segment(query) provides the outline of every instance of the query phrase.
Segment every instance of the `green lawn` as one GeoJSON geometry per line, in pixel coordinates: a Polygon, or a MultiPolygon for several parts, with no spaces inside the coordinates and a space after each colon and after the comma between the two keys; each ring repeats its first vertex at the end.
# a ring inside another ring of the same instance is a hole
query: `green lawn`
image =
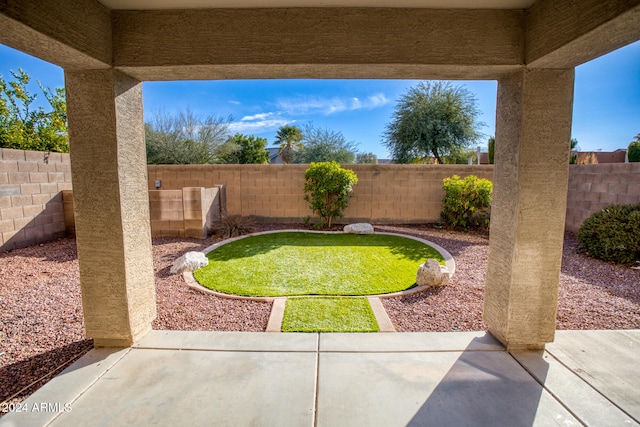
{"type": "Polygon", "coordinates": [[[347,295],[369,295],[389,293],[404,290],[414,285],[418,266],[428,258],[436,258],[444,265],[442,255],[432,247],[408,238],[380,234],[364,235],[342,234],[325,234],[298,232],[283,232],[248,237],[221,246],[208,254],[209,265],[194,272],[195,279],[205,287],[226,293],[247,296],[347,295]]]}
{"type": "Polygon", "coordinates": [[[301,297],[287,299],[282,325],[282,332],[378,332],[379,328],[369,303],[366,298],[333,297],[301,297]]]}

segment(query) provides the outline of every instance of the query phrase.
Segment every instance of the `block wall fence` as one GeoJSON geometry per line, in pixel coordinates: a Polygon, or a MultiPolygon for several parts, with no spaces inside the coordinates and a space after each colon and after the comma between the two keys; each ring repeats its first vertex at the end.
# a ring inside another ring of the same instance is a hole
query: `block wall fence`
{"type": "MultiPolygon", "coordinates": [[[[207,187],[213,184],[225,184],[227,211],[229,215],[253,216],[259,222],[301,222],[304,217],[313,215],[304,199],[304,174],[309,165],[149,165],[149,189],[155,189],[155,181],[160,179],[163,190],[171,190],[191,186],[207,187]]],[[[339,222],[352,222],[363,221],[375,223],[421,223],[438,220],[444,195],[442,188],[442,180],[455,174],[464,177],[472,174],[482,178],[492,179],[493,166],[441,165],[344,165],[358,175],[358,182],[353,188],[353,195],[345,212],[345,218],[339,222]]]]}
{"type": "Polygon", "coordinates": [[[68,154],[27,151],[1,148],[0,153],[0,251],[4,251],[28,246],[60,237],[66,235],[62,191],[71,189],[71,177],[70,160],[68,154]]]}
{"type": "MultiPolygon", "coordinates": [[[[149,165],[148,170],[152,235],[201,236],[218,213],[225,210],[230,215],[254,216],[258,222],[301,222],[305,216],[313,216],[303,197],[305,165],[149,165]],[[160,191],[156,191],[156,179],[161,181],[160,191]]],[[[74,231],[70,160],[67,154],[0,149],[0,252],[57,238],[74,231]]],[[[464,177],[471,174],[492,180],[493,165],[345,165],[358,175],[359,183],[354,186],[354,195],[345,213],[344,222],[365,221],[375,223],[421,223],[438,220],[443,196],[442,180],[455,174],[464,177]]],[[[640,163],[620,163],[616,164],[571,165],[565,229],[575,232],[589,215],[611,204],[627,204],[640,203],[640,163]]]]}
{"type": "Polygon", "coordinates": [[[640,204],[640,162],[633,163],[622,163],[571,165],[570,171],[566,221],[565,229],[576,232],[584,221],[593,213],[613,204],[640,204]]]}
{"type": "MultiPolygon", "coordinates": [[[[217,186],[212,188],[194,187],[186,187],[181,189],[160,191],[154,190],[149,190],[151,236],[188,237],[205,238],[210,230],[215,220],[219,218],[224,208],[224,186],[217,186]]],[[[68,234],[75,234],[75,222],[73,206],[73,190],[64,190],[63,194],[65,221],[66,229],[68,234]]]]}

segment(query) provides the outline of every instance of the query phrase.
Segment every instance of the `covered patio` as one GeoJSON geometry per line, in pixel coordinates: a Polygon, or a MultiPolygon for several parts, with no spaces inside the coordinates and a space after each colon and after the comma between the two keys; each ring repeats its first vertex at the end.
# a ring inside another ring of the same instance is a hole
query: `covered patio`
{"type": "MultiPolygon", "coordinates": [[[[0,42],[65,68],[78,252],[86,333],[97,348],[26,401],[73,403],[73,411],[53,414],[60,425],[155,423],[171,425],[187,420],[189,424],[359,424],[373,414],[372,424],[455,424],[533,425],[569,422],[595,425],[638,422],[638,395],[628,384],[640,362],[630,351],[640,340],[635,332],[568,332],[556,335],[555,322],[565,216],[575,66],[640,39],[640,1],[557,0],[403,1],[390,4],[371,0],[337,0],[331,8],[313,0],[294,2],[283,0],[256,1],[46,0],[10,0],[0,3],[0,42]],[[193,333],[150,331],[156,313],[145,152],[141,81],[203,79],[265,79],[269,78],[490,79],[498,81],[494,194],[484,308],[488,334],[437,335],[409,334],[368,336],[193,333]],[[402,401],[390,408],[386,394],[397,385],[402,401]],[[484,399],[470,404],[469,389],[484,399]],[[580,407],[597,411],[593,422],[580,407]],[[396,376],[385,377],[385,371],[397,365],[396,376]],[[414,397],[418,406],[401,406],[414,397]],[[568,381],[570,393],[559,384],[568,381]]],[[[41,425],[49,422],[33,411],[2,417],[0,425],[41,425]]]]}
{"type": "Polygon", "coordinates": [[[595,426],[638,425],[640,406],[636,386],[639,380],[637,348],[640,344],[640,331],[559,331],[555,341],[543,351],[507,351],[488,332],[344,334],[279,334],[275,333],[152,331],[130,348],[96,348],[22,403],[23,412],[15,412],[0,419],[1,426],[119,426],[138,425],[243,426],[247,425],[326,426],[400,426],[409,425],[450,426],[595,426]]]}

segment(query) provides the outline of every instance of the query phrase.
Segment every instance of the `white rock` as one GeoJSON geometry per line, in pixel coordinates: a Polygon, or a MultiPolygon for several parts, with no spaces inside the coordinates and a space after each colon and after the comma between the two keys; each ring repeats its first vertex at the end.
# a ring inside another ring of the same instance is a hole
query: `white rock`
{"type": "Polygon", "coordinates": [[[354,224],[350,224],[345,226],[343,231],[346,233],[355,234],[374,234],[374,229],[372,225],[368,223],[356,223],[354,224]]]}
{"type": "Polygon", "coordinates": [[[198,268],[202,267],[207,266],[209,262],[206,256],[202,252],[198,252],[192,251],[193,252],[188,252],[174,261],[171,270],[170,269],[171,274],[181,273],[185,271],[193,271],[198,268]]]}
{"type": "Polygon", "coordinates": [[[434,259],[428,259],[425,263],[420,266],[417,273],[416,284],[420,286],[435,287],[445,286],[449,280],[449,272],[446,266],[440,265],[438,261],[434,259]]]}

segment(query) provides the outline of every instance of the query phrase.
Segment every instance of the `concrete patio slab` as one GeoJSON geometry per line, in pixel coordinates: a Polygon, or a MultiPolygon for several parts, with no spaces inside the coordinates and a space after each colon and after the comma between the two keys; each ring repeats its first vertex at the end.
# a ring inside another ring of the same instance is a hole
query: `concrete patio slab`
{"type": "Polygon", "coordinates": [[[443,426],[494,426],[581,425],[576,419],[517,364],[507,352],[485,352],[373,353],[321,353],[319,362],[317,426],[404,426],[408,425],[443,426]]]}
{"type": "Polygon", "coordinates": [[[53,421],[52,426],[119,426],[142,425],[238,426],[249,425],[312,425],[314,410],[316,355],[307,353],[286,353],[185,351],[137,349],[130,352],[121,362],[106,373],[74,402],[71,411],[53,421]]]}
{"type": "Polygon", "coordinates": [[[131,349],[104,348],[92,350],[62,372],[24,401],[21,406],[27,411],[11,413],[0,419],[0,425],[9,427],[39,427],[47,425],[67,408],[73,408],[73,403],[82,393],[93,385],[128,353],[131,349]],[[53,406],[44,410],[40,410],[42,404],[53,404],[53,406]]]}
{"type": "Polygon", "coordinates": [[[597,331],[556,331],[556,342],[547,345],[546,351],[561,362],[583,380],[603,394],[614,404],[640,423],[640,393],[638,388],[640,384],[640,330],[607,331],[603,330],[597,331]]]}
{"type": "Polygon", "coordinates": [[[203,331],[154,331],[150,332],[137,343],[133,348],[174,349],[207,350],[212,351],[255,351],[298,352],[316,352],[318,347],[318,334],[279,334],[275,337],[261,332],[225,332],[203,331]]]}
{"type": "Polygon", "coordinates": [[[521,365],[548,391],[565,406],[571,408],[572,413],[588,426],[639,426],[631,417],[616,406],[604,396],[547,352],[538,351],[536,352],[520,352],[512,354],[521,365]]]}
{"type": "Polygon", "coordinates": [[[393,334],[360,334],[342,333],[320,334],[320,351],[327,352],[429,352],[452,351],[505,351],[504,347],[487,332],[454,332],[448,333],[426,332],[400,332],[393,334]]]}
{"type": "Polygon", "coordinates": [[[640,363],[637,354],[640,331],[558,331],[555,342],[544,352],[510,353],[485,332],[449,333],[421,333],[281,334],[224,332],[153,331],[132,349],[94,349],[23,402],[31,410],[11,413],[0,418],[0,427],[28,426],[233,425],[339,426],[343,425],[400,426],[410,425],[459,426],[534,426],[543,425],[638,426],[635,410],[640,394],[637,388],[640,363]],[[33,410],[33,405],[49,405],[44,411],[33,410]]]}

